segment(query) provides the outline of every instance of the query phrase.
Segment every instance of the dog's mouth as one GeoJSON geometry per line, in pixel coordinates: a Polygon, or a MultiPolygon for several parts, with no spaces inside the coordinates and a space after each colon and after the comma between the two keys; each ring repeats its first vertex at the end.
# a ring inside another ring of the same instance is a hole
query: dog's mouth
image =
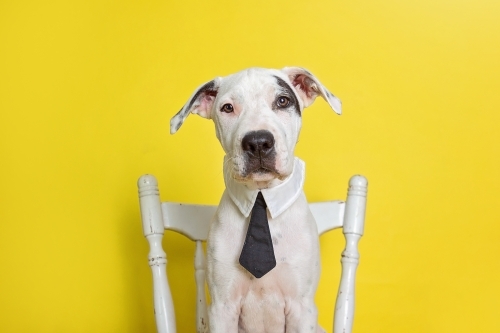
{"type": "Polygon", "coordinates": [[[276,173],[276,171],[275,170],[268,167],[261,166],[256,169],[253,170],[248,173],[251,174],[259,174],[272,173],[276,173]]]}
{"type": "Polygon", "coordinates": [[[281,173],[275,168],[274,163],[266,163],[263,161],[255,162],[247,161],[245,169],[236,179],[243,182],[250,181],[259,182],[266,181],[270,181],[274,179],[279,179],[286,178],[286,176],[281,175],[281,173]]]}
{"type": "Polygon", "coordinates": [[[276,164],[274,159],[262,159],[264,160],[256,159],[246,159],[242,169],[235,166],[231,173],[231,177],[238,183],[255,184],[253,185],[259,184],[259,186],[267,186],[266,184],[275,180],[283,181],[289,176],[288,172],[279,171],[274,164],[276,164]]]}
{"type": "Polygon", "coordinates": [[[276,170],[275,163],[275,158],[249,158],[247,157],[245,165],[245,170],[243,174],[245,176],[257,175],[262,174],[272,174],[277,175],[280,173],[276,170]]]}

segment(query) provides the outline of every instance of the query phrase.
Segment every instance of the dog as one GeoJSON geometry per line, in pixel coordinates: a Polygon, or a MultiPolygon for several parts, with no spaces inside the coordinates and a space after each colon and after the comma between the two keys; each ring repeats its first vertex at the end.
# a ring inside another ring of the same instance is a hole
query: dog
{"type": "Polygon", "coordinates": [[[320,272],[319,242],[317,228],[302,189],[305,171],[304,163],[294,156],[294,149],[299,137],[303,110],[314,102],[317,96],[321,96],[337,114],[341,114],[341,101],[327,90],[313,74],[300,67],[287,67],[282,69],[250,68],[225,77],[218,77],[198,87],[183,107],[171,120],[171,134],[175,133],[191,113],[214,121],[216,135],[226,155],[224,159],[224,179],[226,187],[214,218],[211,223],[207,243],[207,280],[211,301],[208,311],[209,331],[213,333],[286,333],[325,332],[318,324],[314,296],[317,288],[320,272]],[[268,224],[274,253],[275,267],[260,277],[256,277],[240,264],[252,210],[259,191],[265,199],[268,224]]]}

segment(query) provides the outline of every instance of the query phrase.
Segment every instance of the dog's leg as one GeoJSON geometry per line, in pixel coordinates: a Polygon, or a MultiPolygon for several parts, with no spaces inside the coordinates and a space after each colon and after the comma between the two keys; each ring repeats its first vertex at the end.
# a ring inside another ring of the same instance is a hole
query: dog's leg
{"type": "Polygon", "coordinates": [[[238,333],[239,315],[239,311],[236,307],[227,304],[217,303],[212,302],[208,310],[209,320],[209,333],[238,333]]]}
{"type": "Polygon", "coordinates": [[[317,320],[318,314],[317,309],[313,301],[309,301],[305,302],[303,301],[300,303],[298,302],[291,305],[289,311],[286,316],[286,329],[285,333],[303,333],[307,332],[316,333],[324,333],[325,331],[318,325],[317,320]]]}

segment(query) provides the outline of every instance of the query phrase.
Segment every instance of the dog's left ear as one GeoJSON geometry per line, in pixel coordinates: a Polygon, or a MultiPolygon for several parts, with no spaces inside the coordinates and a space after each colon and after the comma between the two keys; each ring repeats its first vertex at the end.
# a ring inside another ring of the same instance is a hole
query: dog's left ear
{"type": "Polygon", "coordinates": [[[315,76],[303,68],[297,67],[286,67],[281,70],[289,77],[291,82],[298,92],[300,97],[304,103],[304,107],[307,107],[312,104],[317,96],[319,95],[324,98],[330,106],[337,114],[341,115],[341,101],[325,88],[315,76]]]}
{"type": "Polygon", "coordinates": [[[170,125],[170,133],[175,134],[190,113],[197,114],[205,118],[210,118],[211,110],[219,89],[221,78],[217,78],[208,82],[207,82],[196,89],[185,105],[181,109],[171,120],[170,125]]]}

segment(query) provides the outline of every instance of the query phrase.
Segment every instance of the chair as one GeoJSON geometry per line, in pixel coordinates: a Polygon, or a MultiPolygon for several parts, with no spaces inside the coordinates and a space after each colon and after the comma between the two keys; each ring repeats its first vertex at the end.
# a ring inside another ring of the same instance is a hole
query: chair
{"type": "MultiPolygon", "coordinates": [[[[197,292],[196,314],[197,322],[197,333],[203,333],[207,331],[207,311],[205,295],[205,258],[201,243],[207,239],[209,224],[216,211],[216,206],[193,205],[168,202],[160,202],[158,186],[156,178],[151,175],[144,175],[138,179],[139,196],[144,235],[150,244],[149,261],[152,270],[154,287],[154,308],[158,333],[176,333],[174,309],[166,272],[167,257],[162,247],[162,240],[165,229],[181,233],[196,243],[194,266],[197,292]]],[[[334,333],[350,333],[352,330],[355,300],[355,275],[359,260],[358,243],[363,234],[365,214],[367,189],[367,181],[365,177],[357,175],[350,179],[346,202],[334,201],[310,203],[310,208],[316,220],[320,235],[330,230],[342,227],[346,240],[346,246],[341,255],[342,273],[334,313],[334,333]]]]}

